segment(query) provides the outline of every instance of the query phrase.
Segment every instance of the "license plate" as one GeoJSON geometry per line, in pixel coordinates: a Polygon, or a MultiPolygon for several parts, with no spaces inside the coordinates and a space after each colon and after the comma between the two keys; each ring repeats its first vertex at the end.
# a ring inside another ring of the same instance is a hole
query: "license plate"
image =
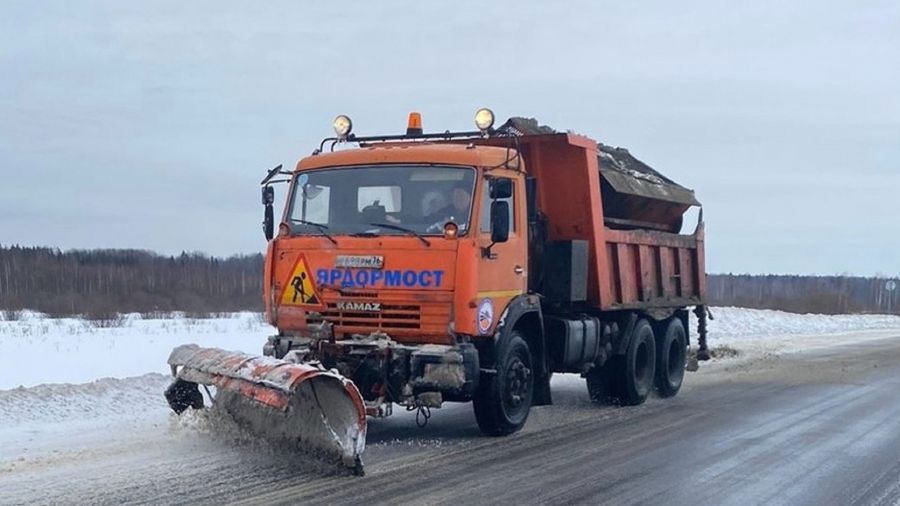
{"type": "Polygon", "coordinates": [[[384,256],[367,256],[345,255],[337,255],[335,266],[341,268],[360,268],[379,269],[383,268],[384,260],[384,256]]]}

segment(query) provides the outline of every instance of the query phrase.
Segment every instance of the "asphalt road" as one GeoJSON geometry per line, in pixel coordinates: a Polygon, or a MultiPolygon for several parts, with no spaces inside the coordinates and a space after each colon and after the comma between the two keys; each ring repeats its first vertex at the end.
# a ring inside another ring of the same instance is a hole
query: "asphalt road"
{"type": "Polygon", "coordinates": [[[13,502],[149,504],[181,503],[292,504],[685,504],[900,504],[900,341],[900,337],[814,352],[716,364],[688,376],[685,387],[674,400],[653,399],[637,408],[596,407],[589,402],[582,382],[576,377],[554,378],[554,406],[535,408],[524,431],[506,438],[481,438],[467,405],[436,411],[427,428],[417,429],[411,415],[371,423],[366,454],[367,476],[360,478],[244,442],[232,443],[194,433],[140,441],[86,454],[79,461],[39,468],[2,483],[13,502]]]}

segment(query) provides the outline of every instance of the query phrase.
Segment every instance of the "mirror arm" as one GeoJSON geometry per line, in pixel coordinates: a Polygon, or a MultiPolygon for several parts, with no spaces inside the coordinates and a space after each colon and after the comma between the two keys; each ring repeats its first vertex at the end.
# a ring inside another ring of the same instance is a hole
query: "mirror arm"
{"type": "Polygon", "coordinates": [[[266,204],[264,210],[263,231],[267,241],[271,241],[274,236],[274,212],[272,204],[266,204]]]}

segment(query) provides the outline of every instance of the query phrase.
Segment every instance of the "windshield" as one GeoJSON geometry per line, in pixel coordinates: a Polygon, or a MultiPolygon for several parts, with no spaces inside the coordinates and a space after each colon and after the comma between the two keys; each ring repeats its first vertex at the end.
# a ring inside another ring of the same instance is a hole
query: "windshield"
{"type": "Polygon", "coordinates": [[[400,235],[413,233],[423,235],[442,234],[446,222],[454,222],[459,228],[459,234],[464,235],[469,229],[475,173],[474,168],[424,165],[378,165],[374,166],[334,168],[304,172],[295,177],[289,219],[294,234],[322,235],[320,234],[400,235]]]}

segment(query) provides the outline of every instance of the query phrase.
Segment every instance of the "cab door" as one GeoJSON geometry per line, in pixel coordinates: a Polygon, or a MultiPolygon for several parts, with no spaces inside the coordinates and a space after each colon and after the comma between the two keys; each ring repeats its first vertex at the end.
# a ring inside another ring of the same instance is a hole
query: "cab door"
{"type": "Polygon", "coordinates": [[[524,293],[527,288],[527,233],[524,180],[519,172],[498,170],[491,173],[482,184],[479,205],[478,239],[481,250],[478,267],[476,330],[483,335],[492,335],[501,314],[511,299],[524,293]],[[507,241],[491,244],[491,205],[493,201],[507,202],[509,211],[509,233],[507,241]],[[491,179],[505,180],[511,182],[512,191],[509,197],[491,198],[491,179]],[[490,255],[485,254],[489,247],[490,255]]]}

